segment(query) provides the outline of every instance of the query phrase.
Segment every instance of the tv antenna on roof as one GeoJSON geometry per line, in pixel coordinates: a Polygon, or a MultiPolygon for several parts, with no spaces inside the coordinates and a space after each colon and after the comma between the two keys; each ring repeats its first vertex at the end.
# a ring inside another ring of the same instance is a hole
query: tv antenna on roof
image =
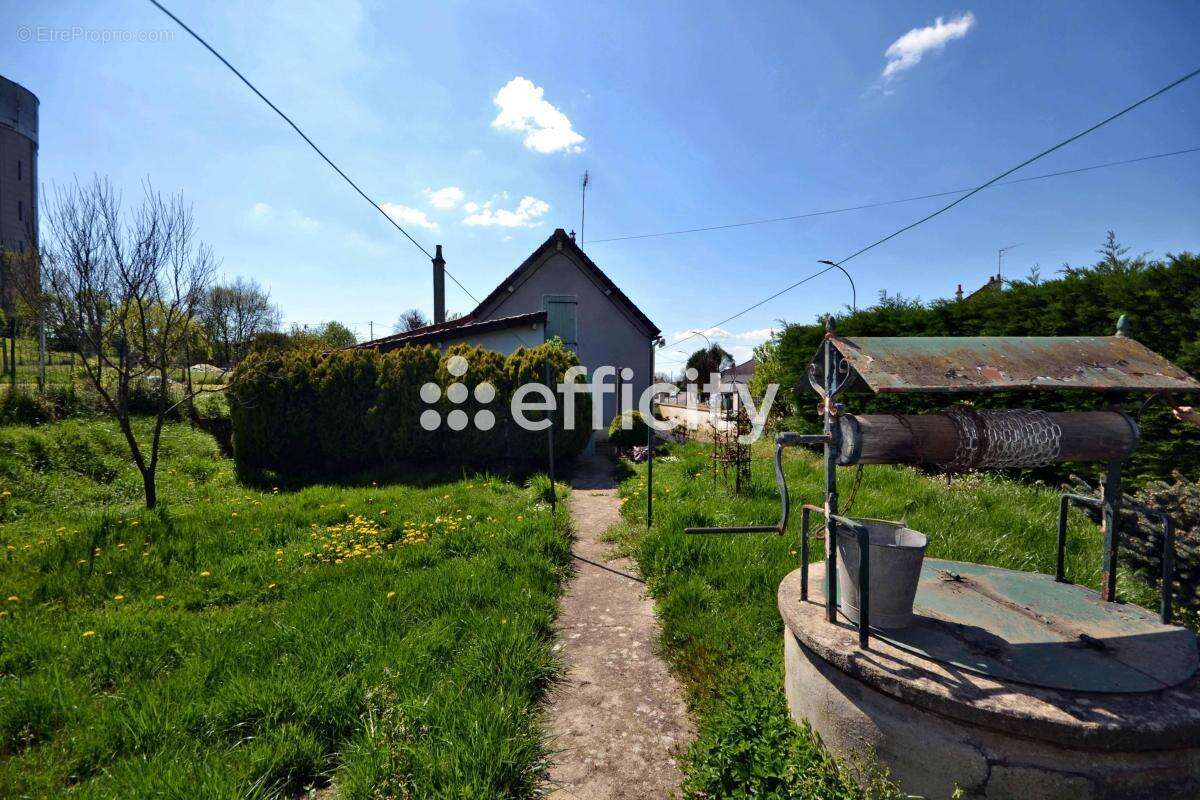
{"type": "Polygon", "coordinates": [[[1002,274],[1001,267],[1003,254],[1007,251],[1023,245],[1025,243],[1017,243],[998,249],[997,273],[996,277],[998,282],[1002,280],[1001,276],[1002,274]]]}
{"type": "Polygon", "coordinates": [[[581,181],[581,219],[579,240],[581,244],[584,242],[584,227],[586,212],[586,191],[590,181],[590,177],[589,173],[586,169],[581,181]]]}

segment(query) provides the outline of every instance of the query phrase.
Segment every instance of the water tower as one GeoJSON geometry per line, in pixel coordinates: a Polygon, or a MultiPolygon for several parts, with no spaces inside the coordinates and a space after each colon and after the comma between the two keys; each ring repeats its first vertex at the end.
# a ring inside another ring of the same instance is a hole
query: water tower
{"type": "Polygon", "coordinates": [[[26,88],[0,75],[0,303],[6,312],[12,308],[18,276],[14,271],[31,262],[12,256],[25,252],[35,246],[37,239],[37,196],[38,98],[26,88]]]}

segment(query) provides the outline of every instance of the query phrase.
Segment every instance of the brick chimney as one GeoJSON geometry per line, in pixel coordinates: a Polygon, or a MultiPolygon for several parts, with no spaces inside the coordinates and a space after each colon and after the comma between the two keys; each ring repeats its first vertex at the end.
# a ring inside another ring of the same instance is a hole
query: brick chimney
{"type": "Polygon", "coordinates": [[[437,244],[435,254],[432,260],[433,270],[433,324],[439,324],[445,322],[446,315],[445,306],[445,261],[442,254],[442,244],[437,244]]]}

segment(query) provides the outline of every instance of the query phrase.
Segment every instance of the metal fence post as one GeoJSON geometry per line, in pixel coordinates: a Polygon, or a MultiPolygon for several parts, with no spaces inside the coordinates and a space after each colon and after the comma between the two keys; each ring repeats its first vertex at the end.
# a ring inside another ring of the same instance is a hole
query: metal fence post
{"type": "MultiPolygon", "coordinates": [[[[653,514],[653,472],[654,450],[654,433],[652,425],[645,420],[647,429],[647,495],[646,518],[646,527],[650,528],[652,524],[653,514]]],[[[653,418],[653,409],[651,409],[651,415],[653,418]]]]}
{"type": "MultiPolygon", "coordinates": [[[[554,434],[555,414],[552,410],[549,414],[550,424],[547,429],[548,433],[548,473],[551,486],[550,500],[552,517],[556,514],[557,500],[557,490],[555,482],[554,457],[554,434]]],[[[544,382],[548,387],[552,387],[551,378],[551,365],[548,357],[544,363],[544,382]]]]}

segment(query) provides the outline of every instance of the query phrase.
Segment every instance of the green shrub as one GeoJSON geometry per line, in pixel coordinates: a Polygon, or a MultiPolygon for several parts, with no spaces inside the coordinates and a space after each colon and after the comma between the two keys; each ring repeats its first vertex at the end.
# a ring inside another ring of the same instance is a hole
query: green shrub
{"type": "MultiPolygon", "coordinates": [[[[478,347],[455,345],[442,352],[433,347],[406,347],[382,354],[374,350],[253,352],[231,374],[228,391],[234,455],[242,468],[274,470],[286,474],[312,474],[444,460],[457,464],[485,464],[506,458],[535,461],[546,459],[547,433],[526,431],[511,418],[510,403],[514,389],[529,381],[541,381],[546,361],[559,382],[578,358],[555,341],[535,348],[521,348],[508,356],[478,347]],[[468,362],[468,372],[460,377],[449,374],[448,363],[456,355],[468,362]],[[458,382],[468,387],[466,400],[452,403],[447,390],[458,382]],[[429,410],[438,413],[440,424],[431,432],[422,427],[421,415],[429,410]],[[474,390],[485,381],[495,388],[495,398],[482,403],[474,390]],[[451,412],[466,413],[467,425],[456,432],[448,424],[451,412]],[[421,386],[431,383],[438,387],[438,398],[429,404],[421,397],[421,386]],[[495,424],[483,431],[474,423],[480,411],[491,412],[495,424]]],[[[576,430],[564,431],[565,412],[561,407],[554,415],[556,456],[577,453],[588,440],[591,408],[589,395],[578,395],[575,403],[576,430]]]]}
{"type": "Polygon", "coordinates": [[[624,449],[635,446],[645,446],[647,442],[648,427],[639,411],[627,411],[614,417],[610,424],[608,432],[609,441],[616,447],[624,449]]]}
{"type": "Polygon", "coordinates": [[[46,423],[54,419],[54,406],[45,399],[35,393],[20,387],[11,387],[0,399],[0,424],[25,424],[34,425],[46,423]]]}

